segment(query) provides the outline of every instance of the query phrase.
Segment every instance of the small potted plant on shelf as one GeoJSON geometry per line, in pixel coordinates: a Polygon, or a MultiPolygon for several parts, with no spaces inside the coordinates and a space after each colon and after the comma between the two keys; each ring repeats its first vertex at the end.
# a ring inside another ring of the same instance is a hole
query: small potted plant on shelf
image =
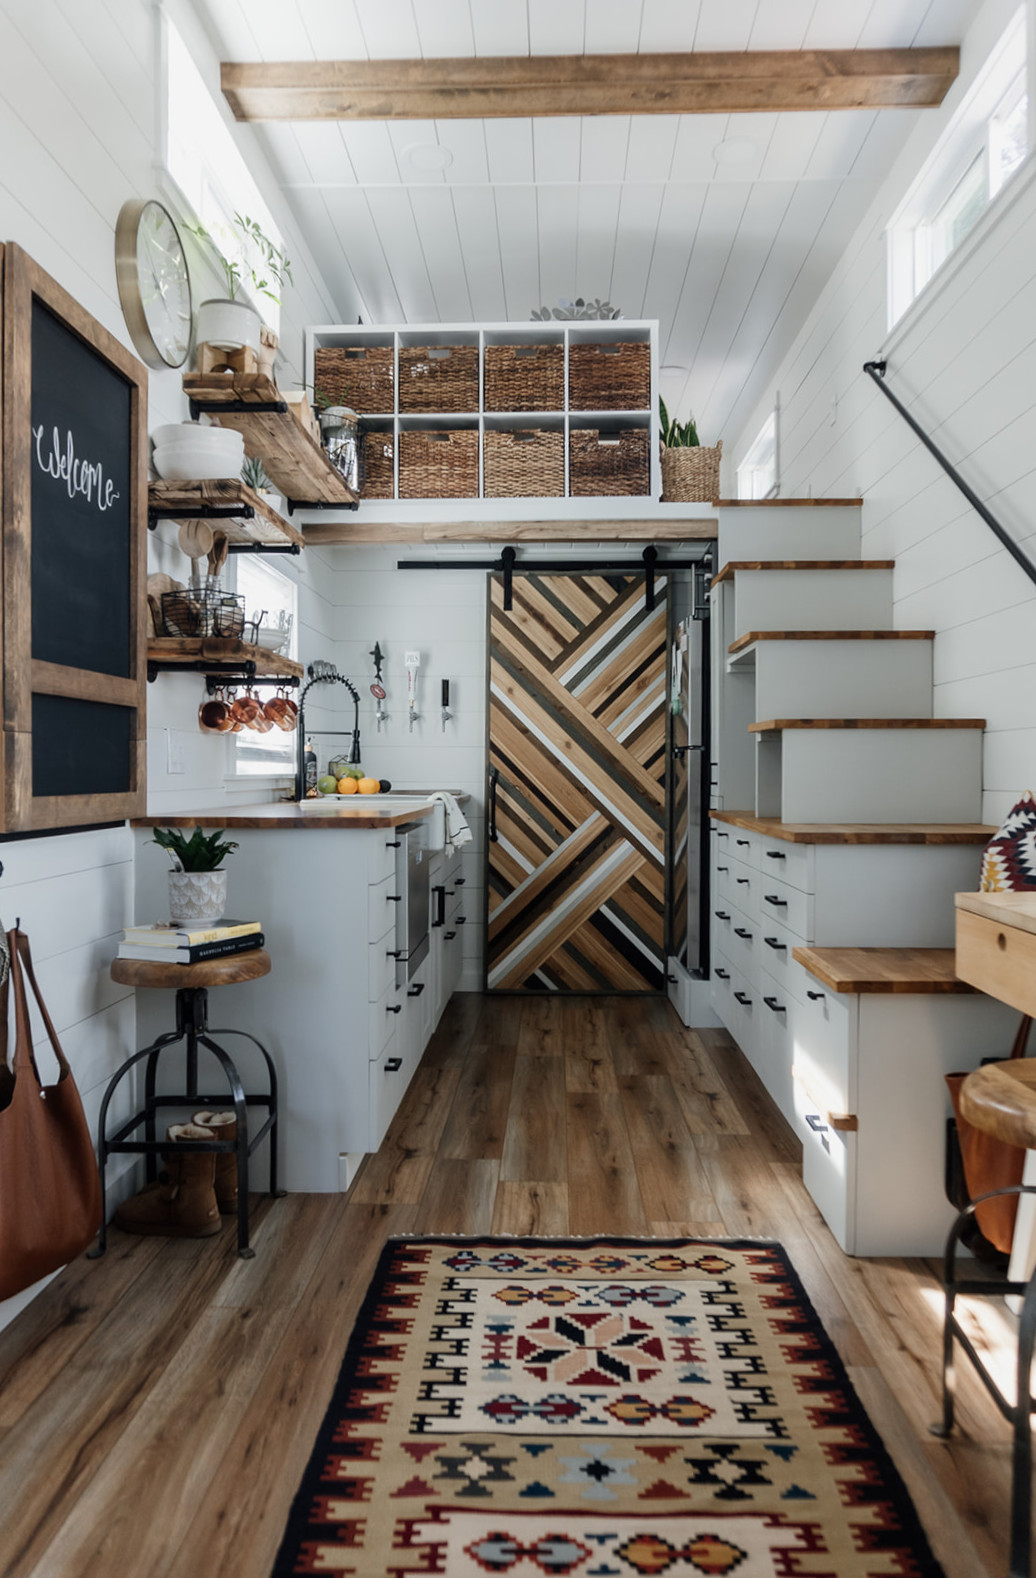
{"type": "Polygon", "coordinates": [[[715,447],[702,447],[693,416],[681,424],[669,416],[664,400],[659,396],[659,409],[663,502],[715,502],[719,496],[719,473],[722,445],[721,439],[715,447]]]}
{"type": "Polygon", "coordinates": [[[200,241],[215,252],[226,283],[227,297],[204,300],[198,308],[196,324],[200,371],[217,371],[220,367],[200,365],[206,359],[201,350],[204,345],[223,353],[240,353],[249,349],[254,353],[258,370],[272,377],[278,338],[273,330],[262,323],[259,311],[244,294],[246,288],[255,296],[265,296],[276,303],[280,299],[274,288],[280,289],[285,282],[293,283],[290,259],[265,234],[258,222],[245,215],[235,214],[233,230],[225,234],[243,248],[244,261],[227,257],[217,241],[203,225],[185,227],[200,241]]]}
{"type": "Polygon", "coordinates": [[[247,457],[242,465],[241,476],[243,482],[274,508],[278,507],[281,496],[266,473],[263,461],[257,457],[247,457]]]}
{"type": "Polygon", "coordinates": [[[225,912],[227,893],[227,871],[220,868],[224,858],[239,847],[236,842],[226,840],[223,828],[206,835],[200,827],[195,827],[189,837],[179,829],[155,829],[154,842],[167,851],[174,866],[169,873],[169,903],[170,921],[181,925],[189,923],[204,925],[216,924],[225,912]]]}

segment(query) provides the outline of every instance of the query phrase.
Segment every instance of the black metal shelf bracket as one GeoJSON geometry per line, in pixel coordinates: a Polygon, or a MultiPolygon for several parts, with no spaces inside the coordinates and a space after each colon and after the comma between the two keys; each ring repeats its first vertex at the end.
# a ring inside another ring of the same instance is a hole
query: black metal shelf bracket
{"type": "Polygon", "coordinates": [[[863,369],[903,418],[921,442],[933,456],[1004,547],[1032,582],[1036,583],[1036,566],[1013,539],[962,476],[921,427],[907,408],[886,384],[887,360],[881,359],[865,362],[863,369]]]}
{"type": "Polygon", "coordinates": [[[189,397],[190,418],[195,421],[200,413],[222,414],[263,414],[267,413],[284,414],[290,409],[285,401],[275,401],[259,402],[239,400],[228,401],[222,400],[208,400],[189,397]]]}
{"type": "Polygon", "coordinates": [[[359,500],[341,502],[319,501],[305,501],[288,498],[285,503],[289,516],[293,515],[296,510],[324,510],[328,509],[356,511],[359,509],[359,500]]]}
{"type": "Polygon", "coordinates": [[[260,541],[247,543],[231,543],[228,547],[228,554],[281,554],[300,555],[302,546],[296,543],[284,544],[272,544],[260,541]]]}
{"type": "MultiPolygon", "coordinates": [[[[301,680],[296,676],[259,675],[254,673],[250,676],[235,677],[233,671],[228,675],[222,672],[215,672],[210,665],[206,681],[206,689],[210,695],[229,684],[246,683],[256,686],[274,685],[279,688],[298,689],[301,680]]],[[[244,665],[237,665],[238,669],[242,669],[244,665]]]]}
{"type": "Polygon", "coordinates": [[[154,530],[160,520],[173,519],[248,520],[254,518],[255,510],[251,504],[230,505],[220,505],[208,503],[197,503],[184,506],[168,504],[156,505],[148,504],[148,530],[154,530]]]}

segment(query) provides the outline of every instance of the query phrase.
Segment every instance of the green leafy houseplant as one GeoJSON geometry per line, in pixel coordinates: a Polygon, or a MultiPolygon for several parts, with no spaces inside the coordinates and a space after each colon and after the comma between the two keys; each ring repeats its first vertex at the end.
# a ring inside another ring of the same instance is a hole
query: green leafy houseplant
{"type": "Polygon", "coordinates": [[[154,842],[166,850],[173,862],[173,871],[192,872],[214,872],[221,864],[225,857],[239,847],[238,843],[224,839],[225,830],[219,829],[207,836],[200,827],[195,827],[189,839],[179,829],[155,829],[154,842]]]}
{"type": "Polygon", "coordinates": [[[660,435],[664,448],[700,447],[700,441],[693,416],[684,424],[680,424],[674,419],[670,418],[664,401],[660,395],[659,401],[660,435]]]}
{"type": "MultiPolygon", "coordinates": [[[[263,295],[278,303],[280,299],[272,287],[282,288],[285,281],[293,283],[290,258],[266,236],[258,222],[245,215],[235,213],[233,229],[224,231],[226,239],[233,239],[234,230],[245,245],[247,256],[259,260],[254,264],[246,260],[243,269],[254,293],[263,295]]],[[[229,299],[235,301],[245,282],[239,260],[227,258],[218,242],[205,226],[200,224],[184,227],[200,241],[214,250],[225,277],[229,299]]]]}

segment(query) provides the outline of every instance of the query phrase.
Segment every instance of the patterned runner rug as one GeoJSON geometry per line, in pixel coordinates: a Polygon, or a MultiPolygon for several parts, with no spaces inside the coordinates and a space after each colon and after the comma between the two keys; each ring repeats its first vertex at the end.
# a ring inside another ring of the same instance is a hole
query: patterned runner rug
{"type": "Polygon", "coordinates": [[[466,1239],[403,1239],[387,1244],[351,1338],[336,1390],[294,1503],[272,1578],[301,1574],[411,1575],[611,1578],[738,1574],[740,1578],[916,1578],[940,1575],[906,1491],[781,1247],[748,1241],[466,1239]]]}

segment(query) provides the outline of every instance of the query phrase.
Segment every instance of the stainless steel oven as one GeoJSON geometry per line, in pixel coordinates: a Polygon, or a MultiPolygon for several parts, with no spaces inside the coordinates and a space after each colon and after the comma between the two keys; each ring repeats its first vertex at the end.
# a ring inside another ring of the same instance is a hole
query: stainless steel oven
{"type": "Polygon", "coordinates": [[[396,854],[396,886],[400,897],[396,909],[396,985],[401,988],[414,974],[429,952],[429,898],[427,832],[423,822],[402,826],[396,829],[399,845],[396,854]]]}

